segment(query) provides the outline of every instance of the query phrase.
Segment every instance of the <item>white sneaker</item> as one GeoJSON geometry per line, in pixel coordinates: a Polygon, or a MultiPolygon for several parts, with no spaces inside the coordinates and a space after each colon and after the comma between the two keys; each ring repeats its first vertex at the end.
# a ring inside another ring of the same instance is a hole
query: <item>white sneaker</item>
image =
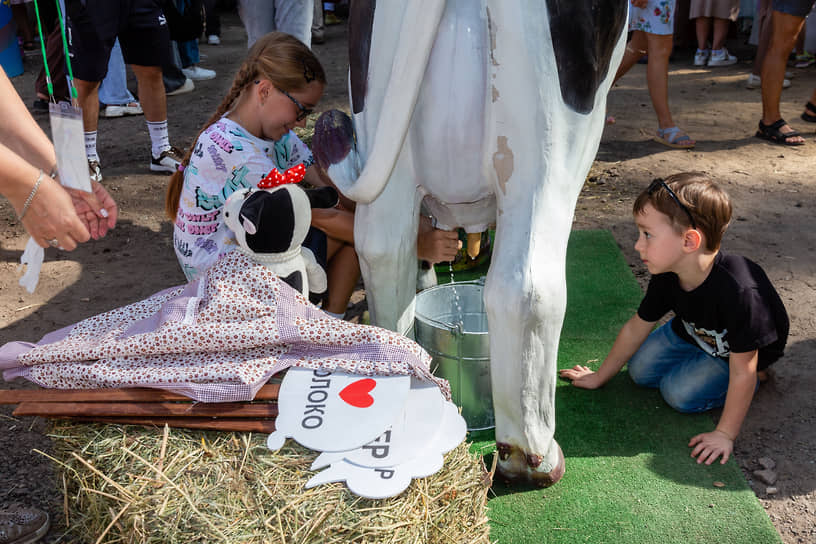
{"type": "MultiPolygon", "coordinates": [[[[746,88],[751,89],[761,88],[761,80],[760,76],[751,73],[746,81],[746,88]]],[[[791,84],[790,80],[787,78],[783,80],[783,88],[790,88],[791,84]]]]}
{"type": "Polygon", "coordinates": [[[100,116],[103,117],[110,118],[121,117],[125,115],[143,115],[143,110],[138,102],[133,102],[133,103],[122,105],[108,105],[100,109],[100,116]]]}
{"type": "Polygon", "coordinates": [[[221,43],[219,36],[215,35],[209,35],[207,39],[207,43],[210,45],[220,45],[221,43]]]}
{"type": "Polygon", "coordinates": [[[190,92],[194,90],[195,88],[194,82],[188,77],[185,80],[184,84],[180,87],[170,92],[166,92],[167,96],[173,96],[182,94],[190,92]]]}
{"type": "Polygon", "coordinates": [[[174,147],[170,147],[169,149],[162,151],[159,157],[151,157],[150,170],[156,172],[165,172],[172,173],[176,172],[182,160],[182,152],[178,149],[174,147]]]}
{"type": "Polygon", "coordinates": [[[738,60],[735,56],[731,55],[724,46],[721,50],[717,51],[712,51],[710,57],[708,61],[708,66],[712,67],[719,66],[727,66],[735,64],[738,60]]]}
{"type": "Polygon", "coordinates": [[[216,77],[216,72],[213,70],[204,69],[196,65],[194,65],[188,68],[182,68],[182,72],[184,73],[186,77],[192,80],[207,80],[212,79],[216,77]]]}
{"type": "Polygon", "coordinates": [[[697,49],[694,59],[694,66],[705,66],[709,59],[710,55],[710,49],[703,50],[697,49]]]}

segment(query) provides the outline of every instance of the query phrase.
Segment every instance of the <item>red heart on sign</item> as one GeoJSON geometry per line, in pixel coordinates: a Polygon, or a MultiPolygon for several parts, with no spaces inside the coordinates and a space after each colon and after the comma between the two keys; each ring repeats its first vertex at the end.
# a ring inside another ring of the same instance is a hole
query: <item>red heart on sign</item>
{"type": "Polygon", "coordinates": [[[369,378],[355,381],[344,388],[339,394],[340,398],[350,405],[359,408],[366,408],[370,406],[374,403],[374,399],[369,393],[376,385],[376,380],[369,378]]]}

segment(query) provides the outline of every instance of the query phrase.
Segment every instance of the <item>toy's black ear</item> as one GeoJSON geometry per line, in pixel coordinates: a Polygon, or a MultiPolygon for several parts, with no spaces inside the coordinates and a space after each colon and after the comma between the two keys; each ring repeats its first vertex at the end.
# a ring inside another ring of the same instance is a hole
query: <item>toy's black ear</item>
{"type": "Polygon", "coordinates": [[[305,190],[310,202],[311,208],[331,208],[337,205],[339,198],[338,192],[332,187],[322,187],[318,188],[310,189],[305,190]]]}
{"type": "Polygon", "coordinates": [[[290,245],[295,222],[291,197],[284,189],[271,192],[265,191],[254,191],[243,203],[240,212],[243,219],[252,223],[256,230],[255,234],[247,232],[245,238],[247,247],[256,253],[278,253],[286,251],[290,245]]]}

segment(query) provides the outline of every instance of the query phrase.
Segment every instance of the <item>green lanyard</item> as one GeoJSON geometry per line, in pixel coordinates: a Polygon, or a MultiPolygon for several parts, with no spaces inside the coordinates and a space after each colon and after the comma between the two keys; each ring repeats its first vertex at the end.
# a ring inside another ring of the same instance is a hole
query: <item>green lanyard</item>
{"type": "MultiPolygon", "coordinates": [[[[68,74],[68,84],[72,102],[76,102],[78,95],[77,91],[74,85],[72,69],[65,30],[65,19],[63,16],[59,0],[55,0],[63,45],[65,58],[68,74]]],[[[43,35],[39,10],[37,0],[34,0],[38,31],[40,39],[41,49],[46,77],[47,88],[51,102],[55,102],[53,94],[53,86],[46,55],[46,41],[43,35]]]]}

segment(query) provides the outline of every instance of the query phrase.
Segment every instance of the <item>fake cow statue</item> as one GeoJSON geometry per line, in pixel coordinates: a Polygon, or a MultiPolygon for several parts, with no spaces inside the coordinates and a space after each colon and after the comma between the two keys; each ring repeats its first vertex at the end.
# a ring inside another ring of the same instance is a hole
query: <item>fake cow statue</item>
{"type": "Polygon", "coordinates": [[[492,386],[500,473],[508,479],[529,479],[543,486],[554,484],[564,473],[564,457],[554,438],[557,347],[566,304],[565,256],[576,200],[597,150],[604,121],[606,96],[623,52],[628,0],[423,0],[395,1],[353,0],[350,17],[350,85],[353,120],[331,111],[318,121],[314,142],[316,157],[343,193],[358,203],[354,234],[374,323],[407,334],[413,323],[417,273],[416,238],[421,204],[433,215],[439,228],[478,233],[496,224],[496,239],[484,293],[489,325],[492,386]]]}

